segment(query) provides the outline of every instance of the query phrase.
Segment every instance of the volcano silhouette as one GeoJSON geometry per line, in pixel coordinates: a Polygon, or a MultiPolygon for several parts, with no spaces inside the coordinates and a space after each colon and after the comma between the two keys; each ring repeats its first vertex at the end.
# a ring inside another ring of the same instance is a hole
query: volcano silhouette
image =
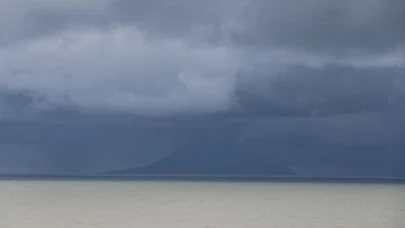
{"type": "Polygon", "coordinates": [[[181,148],[170,155],[150,165],[144,167],[108,172],[110,174],[124,174],[147,175],[222,175],[231,176],[235,175],[252,176],[294,176],[294,173],[286,166],[275,160],[266,148],[256,144],[251,144],[239,141],[234,137],[228,137],[225,135],[220,136],[216,135],[215,137],[211,136],[196,140],[181,148]]]}

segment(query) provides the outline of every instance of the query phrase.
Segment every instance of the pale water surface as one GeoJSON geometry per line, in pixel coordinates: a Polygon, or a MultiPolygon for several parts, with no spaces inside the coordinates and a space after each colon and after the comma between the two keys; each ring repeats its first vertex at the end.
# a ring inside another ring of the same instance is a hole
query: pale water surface
{"type": "Polygon", "coordinates": [[[310,183],[282,183],[269,182],[265,183],[243,182],[141,181],[66,181],[44,180],[40,181],[14,180],[0,180],[0,228],[70,228],[74,227],[129,228],[135,227],[146,228],[243,228],[270,228],[275,227],[286,228],[290,227],[297,228],[356,228],[364,227],[371,228],[405,228],[405,185],[401,184],[310,183]]]}

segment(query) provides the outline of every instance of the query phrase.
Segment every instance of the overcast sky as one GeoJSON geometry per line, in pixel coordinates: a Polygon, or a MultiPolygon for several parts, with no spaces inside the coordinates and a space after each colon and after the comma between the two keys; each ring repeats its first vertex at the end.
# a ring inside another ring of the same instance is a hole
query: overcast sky
{"type": "MultiPolygon", "coordinates": [[[[210,0],[32,0],[1,0],[0,6],[0,121],[28,119],[36,121],[39,116],[54,117],[65,122],[86,122],[95,120],[96,115],[108,115],[99,119],[99,123],[114,125],[121,120],[133,116],[185,116],[193,114],[213,114],[242,115],[248,119],[259,116],[280,118],[293,117],[329,116],[327,120],[323,119],[325,133],[332,134],[341,125],[350,126],[357,121],[364,121],[364,125],[352,127],[361,132],[371,123],[377,132],[389,132],[384,137],[398,135],[402,128],[392,130],[393,122],[399,122],[402,127],[405,99],[405,1],[401,0],[210,0]],[[377,117],[335,122],[334,116],[383,113],[384,125],[377,117]],[[86,112],[87,114],[73,117],[75,112],[86,112]]],[[[0,128],[0,159],[18,159],[20,168],[33,162],[27,158],[38,159],[37,167],[42,167],[43,157],[50,157],[47,151],[53,150],[49,143],[55,138],[54,131],[71,132],[72,136],[78,131],[88,132],[80,140],[97,142],[97,131],[68,124],[51,128],[22,124],[13,133],[0,128]],[[44,135],[33,139],[31,131],[44,131],[44,135]],[[9,157],[18,150],[22,156],[9,157]],[[46,144],[48,149],[32,149],[46,144]],[[44,154],[36,156],[31,150],[44,154]]],[[[174,124],[167,136],[149,135],[149,127],[145,127],[139,137],[154,138],[145,148],[156,146],[155,140],[161,140],[165,148],[174,148],[187,142],[189,135],[174,131],[179,127],[174,124]],[[184,138],[175,142],[171,137],[177,134],[184,138]]],[[[120,141],[114,141],[111,145],[120,145],[125,157],[112,162],[112,154],[98,155],[106,158],[99,163],[111,161],[110,167],[117,167],[123,163],[129,168],[137,155],[131,154],[131,147],[120,141]]],[[[294,133],[297,122],[288,120],[278,127],[294,133]]],[[[305,125],[304,136],[315,125],[301,118],[298,122],[305,125]]],[[[98,132],[110,132],[105,138],[114,138],[113,134],[107,126],[98,132]]],[[[145,151],[141,163],[153,160],[145,151]]],[[[0,167],[12,164],[4,161],[0,167]]],[[[156,152],[161,156],[170,152],[156,152]]],[[[162,125],[154,130],[160,133],[162,125]]]]}
{"type": "MultiPolygon", "coordinates": [[[[348,80],[376,68],[385,68],[387,73],[382,72],[379,76],[389,78],[404,73],[405,17],[404,1],[398,0],[353,0],[349,1],[317,0],[302,1],[298,0],[211,0],[205,1],[183,0],[164,1],[152,0],[92,0],[88,1],[68,0],[12,0],[0,2],[0,31],[3,31],[0,40],[0,88],[3,93],[12,94],[24,92],[33,97],[35,108],[47,108],[57,106],[73,106],[85,109],[116,110],[139,114],[156,114],[200,112],[219,112],[228,110],[237,105],[234,93],[246,84],[261,84],[263,78],[289,77],[288,71],[291,66],[300,65],[308,71],[322,71],[326,64],[337,64],[341,67],[356,68],[348,71],[348,80]]],[[[300,80],[317,80],[303,75],[300,80]]],[[[395,86],[404,88],[398,78],[395,86]]],[[[372,78],[363,80],[385,80],[372,78]]]]}

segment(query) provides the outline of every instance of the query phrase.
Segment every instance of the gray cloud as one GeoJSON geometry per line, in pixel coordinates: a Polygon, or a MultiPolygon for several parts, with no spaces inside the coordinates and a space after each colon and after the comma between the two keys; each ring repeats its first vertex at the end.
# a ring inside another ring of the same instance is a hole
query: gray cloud
{"type": "Polygon", "coordinates": [[[402,168],[404,145],[405,62],[404,39],[405,4],[403,0],[354,0],[346,1],[324,0],[167,0],[2,0],[0,7],[0,172],[91,173],[115,169],[131,168],[152,163],[186,146],[192,141],[229,134],[228,126],[245,125],[237,139],[268,149],[276,158],[310,174],[334,175],[363,174],[381,176],[397,166],[402,168]],[[152,115],[165,115],[165,118],[148,118],[152,115]],[[194,116],[190,113],[219,115],[194,116]]]}
{"type": "Polygon", "coordinates": [[[103,0],[97,1],[93,0],[85,2],[60,0],[53,1],[43,0],[35,0],[28,3],[22,0],[2,2],[2,22],[0,28],[7,31],[6,35],[2,37],[3,41],[17,41],[21,39],[28,39],[32,36],[47,36],[66,29],[106,29],[117,25],[126,26],[135,25],[149,34],[155,34],[157,39],[169,36],[197,39],[201,36],[218,40],[229,38],[231,42],[244,43],[254,46],[275,48],[302,49],[309,51],[319,50],[329,53],[373,51],[391,51],[404,46],[405,38],[405,29],[403,25],[405,10],[405,3],[400,0],[356,0],[350,1],[316,0],[303,1],[295,0],[286,1],[278,0],[211,0],[202,2],[198,1],[176,0],[168,2],[157,0],[148,1],[144,0],[103,0]]]}
{"type": "Polygon", "coordinates": [[[241,23],[235,33],[235,39],[242,43],[262,48],[271,47],[283,47],[291,49],[299,49],[305,51],[313,51],[328,54],[342,55],[349,54],[363,54],[392,52],[405,47],[405,3],[401,0],[362,0],[340,1],[328,0],[290,1],[274,0],[270,1],[264,0],[251,1],[242,16],[241,23]]]}
{"type": "Polygon", "coordinates": [[[7,34],[0,39],[1,42],[10,43],[24,41],[28,39],[45,37],[50,35],[54,35],[64,30],[74,29],[85,30],[89,29],[94,30],[107,30],[117,26],[131,26],[135,25],[150,35],[158,39],[170,36],[176,37],[193,36],[192,38],[198,38],[192,35],[207,35],[202,33],[208,32],[216,36],[220,34],[214,34],[225,23],[230,20],[238,7],[244,0],[233,1],[225,0],[194,1],[178,0],[168,2],[157,0],[148,1],[142,0],[131,1],[129,0],[92,0],[84,2],[73,0],[74,1],[58,0],[54,1],[42,0],[35,0],[28,3],[22,0],[15,1],[4,1],[1,13],[4,21],[0,26],[2,30],[8,30],[7,34]]]}
{"type": "Polygon", "coordinates": [[[238,101],[241,113],[245,113],[259,115],[294,116],[325,115],[335,115],[349,113],[378,112],[401,110],[405,108],[405,75],[402,69],[394,68],[371,68],[361,69],[339,65],[326,65],[320,68],[312,68],[300,65],[292,66],[272,76],[265,72],[263,76],[251,80],[248,73],[240,76],[235,90],[235,94],[238,101]]]}
{"type": "MultiPolygon", "coordinates": [[[[402,77],[404,64],[404,5],[402,0],[355,0],[351,1],[313,0],[309,1],[249,0],[192,1],[188,0],[160,1],[101,0],[97,1],[38,0],[30,1],[17,0],[0,2],[0,31],[5,31],[0,39],[0,89],[12,94],[27,94],[32,96],[30,108],[45,109],[61,106],[93,110],[116,110],[139,114],[205,113],[222,112],[231,109],[240,98],[240,91],[246,91],[245,85],[262,83],[262,77],[273,84],[263,89],[273,91],[255,99],[260,100],[272,94],[281,97],[272,97],[279,103],[292,103],[291,97],[306,95],[296,92],[292,95],[285,91],[315,82],[317,91],[328,91],[336,84],[323,81],[322,76],[308,77],[303,78],[288,70],[297,64],[310,68],[317,74],[334,74],[337,79],[340,74],[324,70],[324,65],[332,63],[357,69],[344,73],[355,90],[371,80],[380,86],[376,96],[370,90],[355,98],[367,100],[352,104],[360,109],[371,99],[382,100],[399,90],[391,84],[392,78],[402,77]],[[370,67],[383,69],[378,75],[388,75],[386,79],[366,76],[356,80],[357,75],[368,74],[370,67]],[[273,82],[274,77],[289,81],[290,86],[285,86],[286,82],[273,82]]],[[[3,99],[2,114],[22,108],[3,99]]],[[[340,95],[318,92],[318,96],[333,100],[332,105],[340,95]]],[[[348,87],[340,85],[333,90],[337,92],[348,87]]],[[[394,101],[402,101],[402,95],[395,95],[394,101]]],[[[314,106],[311,100],[307,106],[314,106]]]]}
{"type": "Polygon", "coordinates": [[[46,98],[46,103],[68,105],[73,104],[93,109],[108,108],[138,112],[164,112],[218,110],[226,109],[232,88],[232,81],[236,71],[236,63],[233,56],[234,51],[224,47],[190,47],[180,40],[172,39],[165,39],[158,42],[150,41],[135,27],[128,28],[117,28],[109,32],[97,31],[84,31],[80,32],[70,31],[48,38],[24,43],[20,45],[7,48],[0,51],[0,72],[3,76],[0,80],[0,85],[12,91],[21,91],[30,90],[46,98]]]}

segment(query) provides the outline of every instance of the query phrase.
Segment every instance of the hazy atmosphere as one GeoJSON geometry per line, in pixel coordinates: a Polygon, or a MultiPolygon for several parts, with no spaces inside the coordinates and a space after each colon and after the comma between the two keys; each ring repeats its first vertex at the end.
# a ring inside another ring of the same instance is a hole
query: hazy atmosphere
{"type": "Polygon", "coordinates": [[[253,175],[375,177],[405,177],[405,0],[354,0],[346,1],[324,0],[172,0],[168,1],[148,0],[2,0],[0,7],[0,173],[92,174],[110,171],[121,173],[154,174],[253,175]]]}

